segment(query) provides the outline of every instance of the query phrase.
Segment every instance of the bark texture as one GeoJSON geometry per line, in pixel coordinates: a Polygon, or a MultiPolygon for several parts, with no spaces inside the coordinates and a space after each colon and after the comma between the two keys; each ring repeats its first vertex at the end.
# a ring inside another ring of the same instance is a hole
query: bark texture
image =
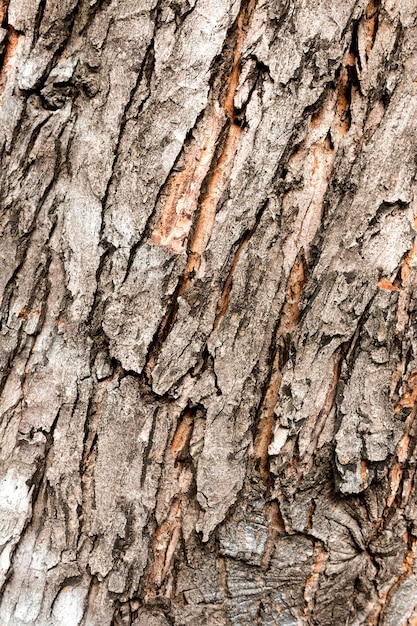
{"type": "Polygon", "coordinates": [[[159,0],[2,0],[0,99],[1,216],[0,581],[0,623],[4,626],[337,626],[412,626],[417,624],[416,522],[417,270],[415,249],[417,106],[417,0],[159,0]]]}

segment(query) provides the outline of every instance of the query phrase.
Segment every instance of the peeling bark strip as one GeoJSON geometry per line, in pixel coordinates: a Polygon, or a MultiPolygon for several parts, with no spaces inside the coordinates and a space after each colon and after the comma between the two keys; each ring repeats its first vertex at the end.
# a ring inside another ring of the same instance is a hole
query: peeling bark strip
{"type": "Polygon", "coordinates": [[[417,452],[416,147],[417,5],[414,0],[324,3],[167,1],[10,0],[0,3],[0,115],[1,137],[0,234],[0,626],[254,626],[411,626],[417,623],[417,452]]]}

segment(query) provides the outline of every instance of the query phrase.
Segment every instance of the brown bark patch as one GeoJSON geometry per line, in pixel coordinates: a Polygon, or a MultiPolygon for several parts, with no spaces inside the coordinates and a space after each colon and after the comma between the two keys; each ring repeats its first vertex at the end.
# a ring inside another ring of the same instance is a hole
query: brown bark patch
{"type": "Polygon", "coordinates": [[[406,390],[401,397],[399,402],[395,409],[396,413],[400,411],[406,407],[413,408],[416,402],[417,396],[417,371],[413,371],[405,386],[406,390]]]}
{"type": "Polygon", "coordinates": [[[378,283],[378,287],[381,289],[393,291],[400,291],[400,288],[394,285],[387,279],[386,278],[382,278],[378,283]]]}
{"type": "Polygon", "coordinates": [[[367,58],[368,58],[373,47],[375,40],[378,28],[379,22],[379,16],[380,0],[370,0],[365,12],[365,18],[367,29],[366,52],[367,58]]]}
{"type": "Polygon", "coordinates": [[[181,532],[182,500],[180,498],[175,500],[171,506],[167,519],[158,527],[154,535],[153,542],[153,562],[148,576],[145,600],[156,595],[157,591],[161,586],[171,563],[172,559],[180,538],[181,532]]]}
{"type": "MultiPolygon", "coordinates": [[[[209,241],[214,224],[217,206],[220,199],[228,183],[236,152],[238,142],[242,133],[242,129],[235,124],[231,124],[222,154],[214,168],[201,204],[200,212],[193,238],[190,247],[191,252],[199,256],[203,253],[209,241]]],[[[195,262],[192,263],[195,270],[195,262]]]]}
{"type": "Polygon", "coordinates": [[[262,557],[262,565],[267,566],[276,547],[276,543],[277,537],[285,532],[285,524],[280,509],[279,504],[277,500],[273,500],[265,505],[265,511],[270,521],[268,528],[268,535],[262,557]]]}
{"type": "Polygon", "coordinates": [[[22,307],[22,308],[19,312],[18,316],[22,321],[26,321],[28,316],[28,312],[26,307],[22,307]]]}
{"type": "Polygon", "coordinates": [[[171,453],[176,458],[181,458],[187,448],[192,435],[194,424],[194,412],[189,408],[178,423],[171,445],[171,453]]]}
{"type": "Polygon", "coordinates": [[[3,89],[6,83],[7,79],[14,64],[18,44],[20,35],[11,25],[7,26],[8,33],[6,39],[5,45],[5,49],[3,55],[3,59],[0,71],[0,94],[3,89]]]}
{"type": "MultiPolygon", "coordinates": [[[[391,466],[389,476],[390,491],[387,497],[387,508],[390,508],[394,502],[403,478],[403,473],[404,465],[407,461],[409,454],[409,449],[411,437],[411,432],[415,422],[416,410],[415,407],[408,416],[405,422],[403,435],[397,445],[393,464],[391,466]]],[[[415,383],[417,383],[417,373],[413,373],[412,377],[415,383]]],[[[397,406],[394,412],[397,412],[402,409],[397,406]]]]}

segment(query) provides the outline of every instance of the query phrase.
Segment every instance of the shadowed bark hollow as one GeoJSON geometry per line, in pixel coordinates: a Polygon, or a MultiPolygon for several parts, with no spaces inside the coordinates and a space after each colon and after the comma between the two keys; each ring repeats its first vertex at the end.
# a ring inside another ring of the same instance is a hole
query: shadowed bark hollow
{"type": "Polygon", "coordinates": [[[59,0],[2,0],[0,40],[0,156],[1,160],[0,333],[0,622],[2,626],[415,626],[417,622],[417,498],[416,493],[417,305],[416,284],[417,0],[59,0]]]}

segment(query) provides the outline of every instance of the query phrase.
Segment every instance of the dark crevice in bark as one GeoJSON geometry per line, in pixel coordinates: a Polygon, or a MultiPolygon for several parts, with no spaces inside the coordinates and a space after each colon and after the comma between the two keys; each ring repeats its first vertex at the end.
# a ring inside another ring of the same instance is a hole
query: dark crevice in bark
{"type": "Polygon", "coordinates": [[[394,578],[394,580],[385,595],[385,600],[381,607],[381,609],[377,623],[377,626],[382,626],[387,622],[385,622],[387,607],[390,608],[390,600],[403,582],[409,577],[413,569],[415,549],[417,539],[412,535],[409,528],[407,527],[406,550],[402,565],[402,572],[394,578]]]}
{"type": "Polygon", "coordinates": [[[152,447],[153,443],[153,438],[156,426],[158,415],[158,411],[157,409],[154,415],[151,426],[149,438],[148,442],[144,450],[142,455],[143,461],[142,466],[142,470],[140,478],[140,484],[142,488],[145,484],[147,471],[147,464],[152,447]]]}
{"type": "Polygon", "coordinates": [[[181,293],[181,289],[183,282],[183,277],[181,277],[173,294],[169,300],[168,306],[165,314],[149,346],[147,355],[143,371],[146,383],[150,386],[152,385],[151,375],[164,342],[170,332],[175,321],[178,309],[178,298],[181,293]]]}
{"type": "Polygon", "coordinates": [[[30,156],[37,140],[40,134],[42,129],[45,125],[50,119],[51,115],[48,115],[36,125],[33,129],[28,142],[27,143],[24,156],[21,163],[22,179],[29,175],[28,174],[30,169],[33,165],[30,159],[30,156]],[[26,158],[26,162],[24,162],[25,156],[26,158]]]}
{"type": "MultiPolygon", "coordinates": [[[[238,262],[241,253],[256,231],[268,204],[267,200],[256,214],[253,226],[245,231],[234,247],[234,251],[229,260],[230,269],[224,282],[221,296],[216,311],[212,332],[216,331],[227,312],[230,295],[233,283],[233,274],[238,262]]],[[[178,309],[178,296],[183,294],[185,278],[183,276],[177,286],[176,290],[171,298],[171,304],[167,314],[164,318],[148,350],[148,357],[144,369],[144,380],[147,385],[151,386],[151,372],[153,368],[149,367],[156,355],[158,355],[175,322],[178,309]]],[[[172,385],[178,387],[188,374],[195,376],[199,375],[210,365],[216,379],[216,377],[213,365],[213,358],[208,351],[207,344],[211,335],[210,334],[205,341],[201,349],[201,355],[197,364],[192,366],[179,380],[172,385]]],[[[218,395],[221,395],[221,390],[217,387],[218,391],[218,395]]],[[[192,280],[194,276],[189,276],[187,279],[192,280]]]]}
{"type": "MultiPolygon", "coordinates": [[[[9,352],[6,365],[2,370],[2,375],[0,379],[0,394],[2,394],[15,358],[24,351],[28,341],[32,343],[26,361],[28,363],[30,359],[37,335],[41,332],[45,319],[47,306],[47,302],[50,290],[49,275],[49,270],[52,259],[51,254],[47,254],[45,262],[38,265],[34,272],[34,277],[33,288],[29,295],[28,304],[18,313],[21,323],[17,332],[14,345],[9,352]],[[37,326],[34,332],[28,336],[23,327],[23,324],[28,315],[32,310],[32,306],[39,296],[41,292],[43,295],[37,326]]],[[[2,302],[0,308],[0,329],[6,325],[3,321],[5,316],[9,313],[12,303],[12,299],[15,292],[19,277],[27,259],[23,259],[17,268],[5,288],[2,302]]],[[[46,246],[55,229],[56,223],[55,221],[51,228],[46,246]]],[[[21,379],[22,386],[24,385],[26,374],[21,379]]]]}
{"type": "Polygon", "coordinates": [[[35,21],[33,28],[33,35],[31,47],[32,51],[39,38],[41,24],[43,19],[46,6],[47,0],[39,0],[36,14],[35,21]]]}
{"type": "MultiPolygon", "coordinates": [[[[171,601],[165,590],[165,578],[168,573],[175,578],[177,569],[176,565],[178,557],[184,551],[182,526],[191,498],[195,497],[196,490],[195,477],[193,477],[186,491],[179,480],[177,487],[171,495],[168,512],[163,520],[158,524],[154,518],[151,525],[147,525],[148,529],[152,528],[149,538],[152,546],[152,554],[149,559],[147,568],[141,579],[140,587],[144,606],[152,607],[159,602],[170,605],[171,601]]],[[[201,405],[193,406],[190,402],[180,415],[172,432],[166,454],[173,460],[177,476],[181,477],[183,470],[194,468],[191,476],[195,473],[194,462],[190,454],[189,445],[193,432],[195,419],[203,414],[205,410],[201,405]]],[[[158,419],[156,415],[154,422],[158,419]]]]}
{"type": "Polygon", "coordinates": [[[185,157],[189,148],[195,140],[195,135],[200,125],[206,114],[207,107],[199,113],[192,128],[189,129],[183,142],[182,147],[177,156],[171,168],[165,178],[159,189],[155,199],[154,207],[147,220],[139,239],[131,248],[128,262],[124,278],[123,283],[127,281],[138,249],[150,239],[157,224],[158,217],[158,207],[165,194],[168,193],[169,185],[172,178],[181,171],[181,162],[185,157]]]}
{"type": "Polygon", "coordinates": [[[350,46],[350,50],[358,66],[359,71],[363,70],[359,52],[358,39],[358,33],[360,18],[353,23],[352,33],[352,37],[350,46]]]}
{"type": "MultiPolygon", "coordinates": [[[[107,262],[111,260],[116,249],[112,244],[104,244],[103,242],[104,252],[101,254],[100,259],[95,275],[97,286],[94,295],[93,303],[89,312],[86,324],[87,326],[91,326],[91,336],[96,339],[98,345],[104,344],[108,346],[109,341],[102,328],[102,309],[104,305],[103,300],[103,295],[101,285],[101,278],[107,262]]],[[[94,346],[91,351],[91,358],[94,358],[98,349],[94,346]]]]}
{"type": "MultiPolygon", "coordinates": [[[[143,80],[146,78],[149,92],[147,97],[143,99],[135,116],[139,116],[142,109],[146,102],[147,98],[150,94],[150,82],[154,67],[154,41],[155,33],[144,55],[135,84],[131,90],[126,104],[124,108],[121,120],[112,163],[111,173],[108,179],[105,191],[103,196],[102,203],[103,210],[100,234],[100,240],[103,240],[104,217],[109,198],[110,192],[115,182],[114,178],[116,169],[120,156],[119,151],[125,135],[126,126],[130,118],[129,117],[135,102],[135,98],[143,80]]],[[[129,261],[124,280],[125,281],[133,261],[132,252],[129,261]]]]}
{"type": "Polygon", "coordinates": [[[335,85],[334,81],[330,81],[323,86],[321,94],[314,103],[305,107],[300,117],[300,121],[294,125],[292,132],[286,144],[272,177],[272,190],[282,202],[284,195],[294,188],[292,184],[288,184],[285,179],[288,173],[288,164],[291,159],[299,150],[308,135],[309,125],[315,114],[317,114],[322,108],[331,91],[335,90],[335,85]]]}
{"type": "Polygon", "coordinates": [[[63,164],[62,159],[62,149],[61,138],[65,130],[65,126],[59,132],[55,140],[55,163],[50,182],[47,185],[39,200],[36,208],[34,212],[32,220],[24,235],[20,239],[20,244],[19,248],[24,250],[22,257],[25,258],[33,235],[36,230],[38,224],[40,212],[44,206],[49,196],[54,189],[56,184],[63,164]]]}
{"type": "Polygon", "coordinates": [[[85,36],[88,29],[92,25],[94,18],[98,15],[100,11],[103,11],[111,6],[112,0],[97,0],[94,2],[85,3],[79,13],[79,21],[80,21],[78,33],[77,34],[81,37],[85,36]]]}
{"type": "Polygon", "coordinates": [[[85,520],[85,516],[90,506],[95,506],[94,497],[95,494],[93,477],[98,438],[97,430],[98,422],[95,416],[99,413],[100,405],[100,401],[96,402],[90,397],[86,416],[84,424],[84,429],[83,450],[80,460],[79,469],[82,499],[81,505],[78,510],[79,527],[77,545],[79,545],[84,532],[85,520]],[[92,482],[92,487],[87,484],[87,480],[92,482]],[[92,492],[87,494],[87,488],[92,492]]]}
{"type": "MultiPolygon", "coordinates": [[[[48,298],[50,293],[51,287],[49,279],[49,271],[52,260],[51,254],[48,254],[45,263],[38,265],[34,274],[34,287],[29,296],[27,304],[24,308],[20,310],[19,315],[22,322],[26,321],[28,314],[32,312],[34,303],[39,299],[41,293],[43,296],[38,313],[38,320],[36,330],[30,334],[35,337],[39,334],[45,322],[48,298]]],[[[22,350],[25,344],[24,340],[24,336],[28,337],[22,323],[19,329],[17,339],[17,354],[22,350]]],[[[31,355],[31,351],[27,360],[28,362],[31,355]]]]}
{"type": "MultiPolygon", "coordinates": [[[[35,212],[35,215],[30,226],[24,236],[21,237],[20,248],[21,253],[19,263],[8,282],[5,289],[0,311],[2,311],[2,318],[6,312],[7,313],[10,307],[11,299],[15,290],[19,275],[27,259],[27,256],[33,235],[36,229],[36,223],[41,210],[48,195],[53,188],[54,184],[54,180],[57,177],[59,168],[59,159],[57,159],[57,163],[52,181],[50,183],[47,187],[35,212]]],[[[54,221],[51,227],[49,234],[48,241],[52,235],[56,226],[56,221],[54,221]]],[[[47,261],[48,268],[51,261],[50,254],[47,261]]],[[[10,362],[10,364],[13,357],[12,355],[10,362]]],[[[46,273],[48,271],[46,267],[46,273]]]]}
{"type": "Polygon", "coordinates": [[[263,215],[268,205],[268,199],[257,212],[255,218],[253,226],[245,231],[235,245],[233,255],[229,258],[228,263],[229,268],[226,279],[225,279],[220,299],[217,306],[215,317],[213,324],[213,331],[216,331],[220,325],[227,312],[229,305],[230,296],[233,284],[233,276],[241,255],[243,251],[255,233],[259,225],[263,215]]]}
{"type": "Polygon", "coordinates": [[[377,288],[374,294],[369,300],[364,308],[364,309],[357,321],[355,332],[347,342],[343,342],[341,346],[343,361],[346,367],[346,374],[348,378],[351,375],[355,360],[358,355],[358,350],[360,350],[360,342],[364,327],[370,315],[370,312],[377,294],[377,288]]]}
{"type": "MultiPolygon", "coordinates": [[[[26,96],[32,93],[39,93],[43,86],[44,86],[48,76],[58,60],[61,56],[70,40],[73,34],[73,29],[81,6],[78,2],[65,16],[62,20],[61,23],[63,37],[56,47],[50,60],[47,64],[44,71],[30,91],[21,90],[26,96]]],[[[46,8],[46,0],[41,0],[40,6],[44,3],[46,8]]],[[[42,13],[39,24],[39,30],[41,25],[42,13]]],[[[35,29],[35,36],[37,39],[39,32],[38,34],[35,29]]],[[[47,37],[45,37],[46,41],[45,43],[47,48],[47,37]]]]}

